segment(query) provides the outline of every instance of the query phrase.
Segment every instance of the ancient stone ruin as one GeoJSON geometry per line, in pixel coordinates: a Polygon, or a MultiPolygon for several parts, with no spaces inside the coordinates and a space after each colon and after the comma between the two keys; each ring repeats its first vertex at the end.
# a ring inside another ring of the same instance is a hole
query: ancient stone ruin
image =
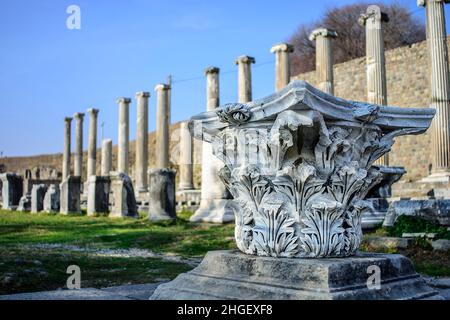
{"type": "Polygon", "coordinates": [[[220,176],[234,198],[232,202],[236,218],[235,237],[240,253],[232,251],[210,252],[199,267],[167,284],[162,285],[154,292],[153,299],[233,299],[281,299],[297,299],[301,298],[362,299],[384,298],[388,295],[392,298],[428,297],[435,294],[415,272],[408,259],[394,255],[356,254],[362,239],[361,216],[371,205],[365,198],[370,189],[382,181],[383,173],[373,163],[390,150],[397,136],[422,133],[428,129],[435,113],[433,109],[396,108],[342,100],[324,93],[304,82],[293,82],[279,92],[266,98],[244,104],[228,104],[216,110],[193,117],[190,124],[194,137],[211,144],[213,152],[224,164],[220,176]],[[364,267],[375,261],[385,266],[385,278],[390,278],[380,291],[369,292],[360,282],[367,277],[364,267]],[[334,257],[348,257],[341,260],[329,260],[334,257]],[[256,287],[258,281],[265,283],[264,287],[256,287]],[[322,258],[316,261],[299,258],[322,258]],[[336,279],[326,283],[323,279],[336,279]]]}

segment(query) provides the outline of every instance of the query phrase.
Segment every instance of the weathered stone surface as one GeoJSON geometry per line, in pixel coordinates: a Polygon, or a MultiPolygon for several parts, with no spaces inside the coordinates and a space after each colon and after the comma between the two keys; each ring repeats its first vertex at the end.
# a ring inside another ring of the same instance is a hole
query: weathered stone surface
{"type": "Polygon", "coordinates": [[[23,194],[23,178],[15,173],[4,173],[0,174],[0,178],[2,181],[2,195],[3,209],[9,210],[13,210],[17,209],[20,200],[23,194]]]}
{"type": "Polygon", "coordinates": [[[254,57],[244,55],[239,57],[235,60],[235,64],[238,65],[238,102],[244,103],[252,100],[252,85],[251,68],[251,64],[254,64],[256,60],[254,57]]]}
{"type": "Polygon", "coordinates": [[[333,95],[334,91],[333,59],[332,40],[333,38],[337,38],[338,34],[333,30],[328,29],[324,28],[319,28],[314,30],[313,30],[309,38],[311,41],[316,41],[316,70],[318,82],[318,88],[324,92],[333,95]]]}
{"type": "Polygon", "coordinates": [[[128,176],[129,168],[129,105],[131,102],[131,98],[120,98],[116,101],[119,105],[119,118],[118,141],[118,153],[117,158],[118,162],[117,167],[117,171],[122,173],[128,176]]]}
{"type": "Polygon", "coordinates": [[[177,212],[182,210],[186,210],[194,212],[198,209],[201,199],[201,190],[180,190],[182,191],[177,191],[176,196],[177,208],[177,212]]]}
{"type": "Polygon", "coordinates": [[[64,149],[63,153],[62,174],[62,180],[64,181],[70,175],[71,153],[71,126],[72,118],[68,117],[67,117],[63,120],[65,121],[64,136],[64,149]]]}
{"type": "Polygon", "coordinates": [[[73,117],[76,121],[75,138],[75,142],[74,163],[74,176],[82,176],[83,170],[83,131],[84,113],[76,113],[73,117]]]}
{"type": "Polygon", "coordinates": [[[176,171],[169,169],[156,169],[149,171],[149,218],[151,221],[168,220],[176,219],[175,185],[175,179],[176,171]]]}
{"type": "Polygon", "coordinates": [[[378,166],[381,174],[381,179],[369,192],[365,199],[370,205],[369,209],[364,212],[362,216],[362,229],[372,229],[377,227],[383,223],[389,208],[389,204],[387,198],[391,197],[391,189],[393,184],[399,180],[406,172],[403,167],[394,167],[378,166]]]}
{"type": "Polygon", "coordinates": [[[121,172],[112,172],[110,177],[111,181],[111,195],[110,193],[111,211],[108,217],[127,217],[136,218],[138,217],[137,206],[135,195],[132,183],[130,177],[125,174],[121,172]]]}
{"type": "Polygon", "coordinates": [[[137,123],[136,146],[136,171],[135,175],[136,187],[136,191],[139,193],[146,192],[148,189],[148,179],[147,175],[148,161],[148,101],[150,96],[150,92],[139,92],[136,94],[137,106],[137,123]]]}
{"type": "Polygon", "coordinates": [[[164,84],[158,84],[155,88],[157,99],[156,127],[156,168],[160,169],[169,167],[169,138],[170,112],[170,85],[164,84]]]}
{"type": "Polygon", "coordinates": [[[55,184],[53,184],[49,186],[44,198],[43,211],[46,212],[51,213],[55,213],[60,211],[60,192],[59,185],[55,184]]]}
{"type": "MultiPolygon", "coordinates": [[[[195,214],[189,219],[192,222],[226,223],[234,220],[234,214],[229,202],[231,196],[224,184],[220,181],[219,170],[223,165],[220,160],[213,156],[212,147],[209,143],[203,142],[202,151],[201,196],[201,200],[199,208],[195,212],[195,214]]],[[[219,68],[214,67],[210,67],[205,70],[205,74],[207,78],[207,111],[214,111],[218,107],[220,103],[219,68]]]]}
{"type": "Polygon", "coordinates": [[[41,184],[39,185],[33,185],[32,191],[31,194],[31,212],[33,213],[37,213],[41,211],[43,211],[44,205],[44,198],[48,188],[45,184],[41,184]]]}
{"type": "Polygon", "coordinates": [[[340,257],[353,255],[358,248],[362,237],[361,226],[361,214],[368,209],[368,203],[364,199],[371,188],[379,182],[382,177],[380,170],[371,164],[390,150],[396,136],[423,133],[430,125],[435,111],[428,108],[420,109],[387,107],[343,100],[324,93],[303,82],[292,82],[285,89],[264,99],[245,104],[229,104],[213,112],[204,113],[192,118],[190,125],[196,138],[212,143],[214,154],[226,165],[220,172],[220,176],[232,194],[236,220],[235,236],[238,248],[248,254],[283,257],[340,257]]]}
{"type": "Polygon", "coordinates": [[[105,213],[109,212],[109,200],[110,186],[111,182],[109,176],[104,177],[102,176],[90,176],[88,180],[89,184],[88,187],[87,214],[90,216],[95,215],[101,213],[105,213]]]}
{"type": "Polygon", "coordinates": [[[368,245],[374,249],[382,249],[386,250],[401,249],[406,249],[412,246],[413,244],[413,239],[408,238],[392,237],[386,237],[372,236],[364,239],[364,243],[368,245]]]}
{"type": "Polygon", "coordinates": [[[155,300],[169,299],[206,300],[226,299],[243,300],[249,299],[282,300],[299,300],[311,299],[342,300],[357,299],[364,300],[440,298],[435,290],[429,287],[425,282],[415,271],[410,260],[400,255],[358,253],[355,257],[343,259],[330,258],[324,259],[279,259],[271,257],[257,257],[243,254],[236,251],[214,251],[208,253],[200,265],[192,271],[180,275],[173,281],[159,286],[150,299],[155,300]],[[379,289],[373,288],[369,289],[367,284],[368,278],[373,272],[368,272],[370,266],[379,266],[381,273],[381,285],[379,289]]]}
{"type": "Polygon", "coordinates": [[[438,239],[440,240],[433,241],[432,244],[433,249],[437,251],[446,251],[450,250],[450,240],[442,239],[438,239]]]}
{"type": "Polygon", "coordinates": [[[70,176],[63,180],[63,181],[60,185],[60,213],[63,214],[80,213],[80,205],[81,177],[75,176],[70,176]]]}
{"type": "Polygon", "coordinates": [[[17,208],[17,211],[24,212],[30,212],[31,210],[31,192],[29,195],[25,195],[21,197],[17,208]]]}
{"type": "Polygon", "coordinates": [[[278,91],[282,89],[289,84],[291,75],[290,68],[290,53],[294,52],[294,47],[287,43],[281,43],[279,44],[273,45],[270,52],[275,54],[275,90],[278,91]]]}
{"type": "Polygon", "coordinates": [[[101,165],[101,175],[104,176],[109,176],[110,172],[112,168],[112,140],[110,139],[104,139],[102,143],[101,165]]]}
{"type": "Polygon", "coordinates": [[[391,203],[383,225],[389,227],[394,225],[399,216],[403,215],[412,216],[423,218],[433,222],[439,223],[446,226],[450,225],[450,200],[434,199],[429,199],[425,200],[399,200],[391,203]]]}

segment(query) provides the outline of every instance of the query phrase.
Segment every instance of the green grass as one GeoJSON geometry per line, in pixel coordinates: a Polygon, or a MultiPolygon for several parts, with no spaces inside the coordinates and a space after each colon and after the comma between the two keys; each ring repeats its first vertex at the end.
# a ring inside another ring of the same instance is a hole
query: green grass
{"type": "Polygon", "coordinates": [[[6,246],[22,244],[53,243],[69,244],[83,247],[104,248],[141,248],[163,253],[172,253],[187,257],[204,255],[207,251],[214,250],[235,248],[233,237],[234,231],[234,225],[192,224],[188,222],[190,213],[185,212],[180,214],[178,219],[174,222],[164,222],[152,223],[147,220],[145,216],[138,219],[113,219],[105,217],[66,216],[51,214],[35,214],[4,211],[0,211],[0,246],[6,246]]]}
{"type": "Polygon", "coordinates": [[[18,212],[0,211],[0,294],[49,290],[65,287],[67,278],[66,270],[69,265],[74,264],[81,267],[82,287],[103,287],[123,284],[156,282],[171,279],[180,273],[187,271],[193,267],[183,263],[170,262],[157,258],[118,258],[98,256],[85,252],[77,252],[60,249],[39,249],[31,246],[37,244],[63,244],[92,249],[120,249],[137,248],[151,250],[158,253],[175,254],[186,258],[202,256],[211,250],[234,249],[234,225],[193,224],[188,222],[191,213],[187,212],[179,213],[177,221],[150,223],[144,213],[139,219],[113,219],[105,217],[88,217],[84,215],[66,216],[51,214],[34,214],[18,212]]]}
{"type": "Polygon", "coordinates": [[[393,227],[385,228],[385,232],[390,236],[401,237],[403,233],[436,233],[438,239],[446,239],[450,240],[450,231],[448,231],[446,227],[442,227],[437,223],[431,222],[422,218],[411,216],[401,215],[397,220],[393,227]]]}
{"type": "Polygon", "coordinates": [[[190,266],[182,263],[168,262],[158,258],[118,258],[93,256],[80,252],[71,252],[55,249],[45,251],[15,247],[13,248],[0,248],[0,294],[10,294],[14,293],[53,290],[66,287],[66,281],[70,275],[66,273],[67,267],[71,265],[76,265],[80,267],[82,288],[94,287],[99,288],[118,285],[148,283],[171,280],[181,273],[190,270],[190,266]]]}

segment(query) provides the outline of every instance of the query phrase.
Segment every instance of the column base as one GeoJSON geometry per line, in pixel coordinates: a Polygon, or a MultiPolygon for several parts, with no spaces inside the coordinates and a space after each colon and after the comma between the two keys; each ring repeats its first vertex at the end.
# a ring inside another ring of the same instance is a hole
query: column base
{"type": "Polygon", "coordinates": [[[435,172],[437,173],[433,173],[427,177],[424,178],[419,181],[421,182],[441,182],[445,183],[450,182],[450,172],[435,172]]]}
{"type": "Polygon", "coordinates": [[[444,300],[434,289],[430,288],[421,277],[416,273],[410,260],[401,255],[393,254],[359,253],[354,257],[326,259],[284,259],[246,255],[237,251],[214,251],[208,252],[201,264],[192,271],[179,275],[176,279],[168,283],[160,285],[155,291],[150,300],[268,300],[396,300],[431,299],[444,300]],[[380,268],[380,286],[367,286],[373,283],[367,280],[374,272],[368,272],[369,268],[375,266],[380,268]]]}
{"type": "Polygon", "coordinates": [[[224,199],[201,199],[200,207],[190,219],[191,222],[197,222],[220,223],[224,223],[233,222],[235,219],[234,212],[231,208],[230,204],[230,200],[224,199]]]}

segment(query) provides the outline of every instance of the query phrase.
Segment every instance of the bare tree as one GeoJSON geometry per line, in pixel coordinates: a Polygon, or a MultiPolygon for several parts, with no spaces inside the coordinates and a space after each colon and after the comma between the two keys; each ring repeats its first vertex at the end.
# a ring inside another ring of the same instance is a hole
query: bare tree
{"type": "MultiPolygon", "coordinates": [[[[318,22],[307,25],[300,25],[296,32],[291,36],[290,41],[295,48],[291,61],[293,74],[297,74],[310,71],[315,69],[315,43],[309,40],[308,38],[312,30],[319,27],[325,27],[337,31],[339,37],[334,41],[333,46],[334,62],[339,63],[365,56],[365,29],[358,24],[358,19],[361,13],[365,12],[368,6],[368,3],[358,3],[341,7],[336,7],[326,10],[322,17],[318,22]]],[[[424,23],[413,17],[407,8],[397,3],[387,5],[378,3],[382,10],[388,14],[390,22],[385,25],[384,39],[386,49],[391,49],[402,46],[409,45],[426,39],[424,23]]]]}

